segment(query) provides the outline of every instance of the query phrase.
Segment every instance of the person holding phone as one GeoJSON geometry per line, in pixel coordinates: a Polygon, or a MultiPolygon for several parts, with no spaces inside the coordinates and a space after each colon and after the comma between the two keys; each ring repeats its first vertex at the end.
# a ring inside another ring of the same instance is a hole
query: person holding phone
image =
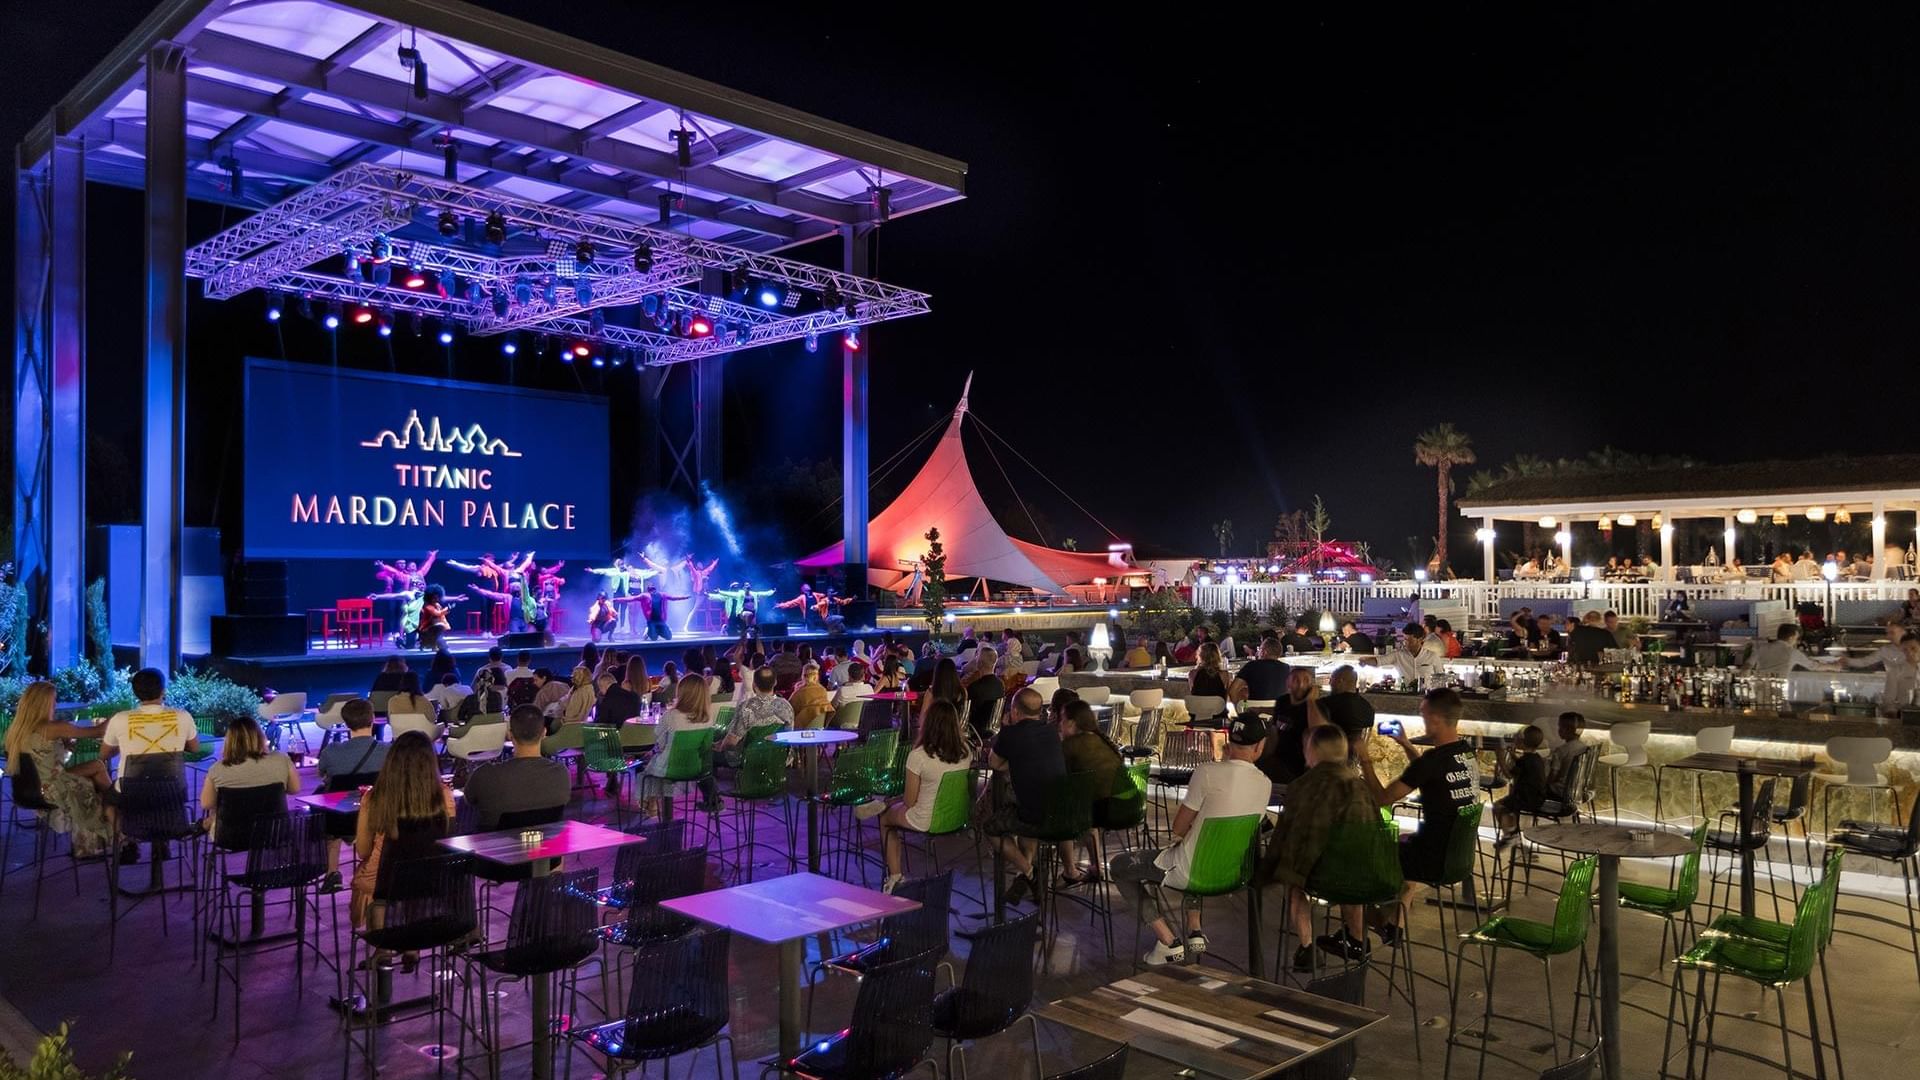
{"type": "MultiPolygon", "coordinates": [[[[1375,910],[1374,931],[1389,948],[1399,941],[1399,913],[1419,881],[1439,881],[1444,872],[1447,847],[1459,810],[1476,802],[1474,747],[1460,736],[1458,727],[1465,706],[1459,694],[1451,689],[1437,689],[1424,694],[1419,713],[1434,746],[1424,749],[1412,743],[1403,731],[1395,739],[1409,759],[1406,769],[1391,784],[1382,784],[1371,756],[1363,749],[1358,756],[1361,772],[1381,808],[1390,808],[1418,790],[1422,805],[1422,826],[1412,834],[1399,838],[1399,858],[1407,884],[1401,903],[1375,910]]],[[[1369,952],[1365,939],[1346,936],[1344,928],[1335,938],[1349,959],[1359,961],[1369,952]]]]}

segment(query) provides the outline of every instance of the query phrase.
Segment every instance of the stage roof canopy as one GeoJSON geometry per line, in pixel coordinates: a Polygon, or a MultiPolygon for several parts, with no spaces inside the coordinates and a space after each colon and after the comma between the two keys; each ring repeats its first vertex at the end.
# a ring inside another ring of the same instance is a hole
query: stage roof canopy
{"type": "Polygon", "coordinates": [[[165,0],[25,140],[23,160],[30,165],[46,153],[56,135],[77,134],[86,139],[88,179],[139,187],[143,184],[144,62],[153,46],[170,41],[187,48],[190,197],[260,207],[361,162],[441,177],[449,147],[460,184],[585,213],[621,218],[756,252],[770,252],[964,198],[965,164],[729,89],[455,0],[165,0]],[[400,49],[415,49],[424,74],[402,63],[400,49]],[[416,77],[428,93],[415,97],[416,77]]]}

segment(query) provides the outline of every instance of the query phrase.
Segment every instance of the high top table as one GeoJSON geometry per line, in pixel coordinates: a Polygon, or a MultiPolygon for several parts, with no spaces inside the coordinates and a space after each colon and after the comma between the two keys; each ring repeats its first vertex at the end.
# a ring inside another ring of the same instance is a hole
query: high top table
{"type": "Polygon", "coordinates": [[[661,907],[710,925],[719,926],[758,941],[779,947],[779,1050],[781,1064],[798,1055],[802,1040],[802,977],[805,938],[919,909],[917,901],[843,883],[811,873],[802,873],[661,901],[661,907]]]}
{"type": "MultiPolygon", "coordinates": [[[[440,840],[441,847],[506,867],[528,866],[534,878],[547,876],[551,859],[581,855],[643,842],[643,837],[579,821],[566,820],[556,823],[450,837],[440,840]],[[537,832],[540,838],[531,842],[524,838],[537,832]]],[[[533,1070],[532,1075],[540,1080],[551,1077],[549,1046],[552,1037],[548,977],[530,978],[533,1070]]]]}
{"type": "Polygon", "coordinates": [[[807,860],[809,873],[818,874],[819,868],[818,756],[822,746],[848,743],[858,738],[858,733],[840,729],[824,728],[781,731],[769,736],[767,741],[793,749],[803,749],[802,779],[807,799],[807,860]]]}
{"type": "Polygon", "coordinates": [[[1697,752],[1666,766],[1670,768],[1734,773],[1737,777],[1739,809],[1741,914],[1751,920],[1755,913],[1754,851],[1743,842],[1753,829],[1753,798],[1754,776],[1761,775],[1793,779],[1811,774],[1815,767],[1812,758],[1796,760],[1758,757],[1729,753],[1697,752]]]}
{"type": "Polygon", "coordinates": [[[1599,904],[1599,990],[1604,1080],[1621,1080],[1619,1018],[1620,982],[1618,952],[1619,858],[1675,858],[1693,851],[1691,837],[1658,829],[1651,825],[1638,829],[1602,824],[1566,824],[1543,826],[1527,830],[1526,837],[1534,843],[1564,851],[1598,856],[1599,904]]]}

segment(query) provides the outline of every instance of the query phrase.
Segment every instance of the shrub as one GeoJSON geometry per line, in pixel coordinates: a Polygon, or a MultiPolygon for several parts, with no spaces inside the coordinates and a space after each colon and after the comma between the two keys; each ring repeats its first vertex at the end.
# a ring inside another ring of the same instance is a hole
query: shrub
{"type": "Polygon", "coordinates": [[[105,600],[105,580],[97,577],[87,588],[85,594],[86,630],[88,654],[99,671],[105,676],[113,670],[113,655],[107,608],[105,600]]]}
{"type": "Polygon", "coordinates": [[[0,716],[11,716],[15,710],[19,699],[29,680],[13,676],[0,676],[0,716]]]}
{"type": "Polygon", "coordinates": [[[104,1072],[96,1074],[85,1071],[74,1063],[72,1050],[68,1044],[68,1025],[62,1024],[57,1031],[44,1035],[36,1046],[33,1056],[25,1066],[20,1065],[5,1050],[0,1050],[0,1080],[127,1080],[127,1066],[132,1053],[123,1053],[116,1062],[104,1072]]]}
{"type": "Polygon", "coordinates": [[[102,709],[109,709],[119,711],[133,708],[138,703],[130,686],[131,668],[114,668],[107,671],[101,691],[94,704],[102,709]]]}
{"type": "Polygon", "coordinates": [[[237,717],[254,715],[262,700],[257,693],[216,673],[182,670],[172,675],[165,698],[166,703],[190,713],[197,718],[205,718],[213,722],[218,730],[224,731],[226,724],[237,717]]]}
{"type": "Polygon", "coordinates": [[[27,672],[27,664],[30,612],[25,590],[16,584],[0,581],[0,672],[15,676],[24,676],[27,672]]]}
{"type": "Polygon", "coordinates": [[[54,672],[52,680],[54,684],[57,700],[63,702],[92,703],[98,698],[103,688],[102,678],[98,669],[86,662],[61,668],[54,672]]]}

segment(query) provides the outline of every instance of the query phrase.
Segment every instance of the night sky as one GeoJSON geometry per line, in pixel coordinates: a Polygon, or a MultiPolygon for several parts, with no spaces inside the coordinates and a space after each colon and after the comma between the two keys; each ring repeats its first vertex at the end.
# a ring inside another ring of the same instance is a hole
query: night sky
{"type": "MultiPolygon", "coordinates": [[[[1763,21],[1675,23],[1668,8],[1608,8],[1605,19],[1492,11],[1425,22],[1330,14],[1080,19],[1044,6],[947,8],[936,25],[873,5],[642,5],[614,0],[488,0],[482,5],[968,162],[970,198],[886,227],[879,275],[934,294],[935,314],[874,333],[875,462],[950,407],[968,370],[977,371],[973,408],[1126,539],[1159,549],[1211,550],[1211,521],[1230,516],[1243,549],[1267,537],[1276,513],[1326,497],[1338,535],[1366,540],[1405,565],[1408,537],[1431,532],[1433,481],[1409,449],[1420,429],[1448,419],[1472,435],[1484,467],[1520,454],[1580,456],[1603,445],[1722,461],[1836,452],[1910,452],[1920,230],[1920,107],[1909,27],[1763,21]]],[[[825,349],[815,358],[791,349],[738,364],[750,439],[728,467],[736,484],[775,459],[837,457],[838,364],[825,349]]],[[[84,5],[8,4],[6,37],[30,44],[35,72],[0,100],[0,132],[10,144],[134,24],[148,4],[103,0],[84,5]]],[[[1014,473],[1052,532],[1094,546],[1101,532],[1029,474],[1014,473]]],[[[976,446],[974,468],[997,505],[997,472],[976,446]]]]}

